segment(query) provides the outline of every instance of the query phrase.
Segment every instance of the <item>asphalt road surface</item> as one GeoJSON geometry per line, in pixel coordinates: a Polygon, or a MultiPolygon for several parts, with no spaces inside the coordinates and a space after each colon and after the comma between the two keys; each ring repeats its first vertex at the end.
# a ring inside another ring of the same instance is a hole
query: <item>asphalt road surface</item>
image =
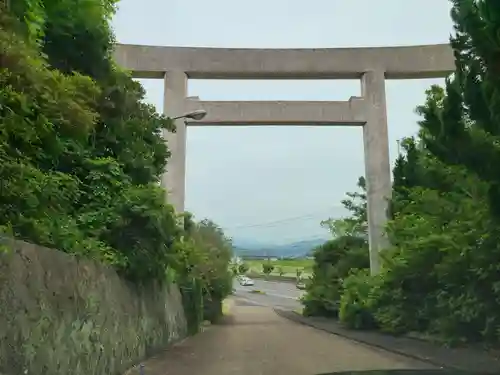
{"type": "MultiPolygon", "coordinates": [[[[236,299],[235,306],[221,324],[209,327],[206,331],[185,340],[145,363],[144,375],[313,375],[331,372],[362,370],[405,369],[430,368],[430,366],[407,358],[367,346],[309,327],[292,322],[277,315],[271,307],[257,306],[250,306],[241,300],[236,299]]],[[[140,372],[136,369],[127,374],[136,375],[140,372]]]]}
{"type": "Polygon", "coordinates": [[[251,305],[262,306],[295,310],[301,307],[300,301],[298,300],[303,293],[303,291],[296,288],[295,283],[259,280],[255,279],[255,286],[241,286],[236,280],[233,285],[235,298],[251,305]],[[255,290],[263,292],[262,294],[252,293],[255,290]]]}

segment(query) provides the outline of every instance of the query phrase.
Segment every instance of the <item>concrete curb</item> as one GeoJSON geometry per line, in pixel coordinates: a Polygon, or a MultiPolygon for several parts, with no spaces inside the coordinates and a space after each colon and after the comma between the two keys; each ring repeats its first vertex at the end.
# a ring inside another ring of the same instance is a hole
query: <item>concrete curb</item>
{"type": "Polygon", "coordinates": [[[426,341],[405,337],[399,337],[387,335],[373,331],[359,331],[346,329],[334,320],[322,318],[311,318],[302,316],[296,312],[279,309],[274,310],[280,316],[295,322],[302,324],[321,330],[358,342],[381,349],[413,359],[443,368],[461,371],[470,371],[476,374],[500,374],[500,359],[481,350],[465,348],[447,348],[426,341]]]}

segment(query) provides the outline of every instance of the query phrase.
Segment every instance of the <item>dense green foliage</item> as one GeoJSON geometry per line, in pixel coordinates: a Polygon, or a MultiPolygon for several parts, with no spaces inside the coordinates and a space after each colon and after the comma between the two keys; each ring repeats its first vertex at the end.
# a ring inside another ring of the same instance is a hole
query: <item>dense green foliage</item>
{"type": "Polygon", "coordinates": [[[250,269],[249,264],[244,262],[240,264],[239,264],[237,268],[238,268],[238,273],[244,275],[242,274],[246,274],[250,269]]]}
{"type": "Polygon", "coordinates": [[[348,198],[341,202],[347,210],[351,212],[352,216],[342,219],[327,219],[320,224],[329,229],[332,234],[333,238],[314,250],[314,264],[312,277],[306,288],[307,292],[303,298],[304,310],[304,315],[320,315],[338,318],[343,287],[342,280],[347,277],[352,269],[363,269],[369,267],[368,245],[365,231],[367,227],[365,179],[360,177],[357,184],[362,192],[348,193],[348,198]]]}
{"type": "Polygon", "coordinates": [[[230,267],[230,261],[232,257],[232,246],[231,242],[214,222],[206,219],[199,222],[194,222],[190,214],[185,214],[184,219],[184,226],[182,239],[174,244],[175,257],[171,259],[168,269],[175,273],[175,279],[181,288],[190,333],[197,333],[203,320],[217,321],[222,315],[222,300],[232,292],[232,281],[234,276],[230,267]]]}
{"type": "Polygon", "coordinates": [[[378,328],[395,334],[416,331],[444,338],[451,342],[476,341],[498,342],[500,338],[500,208],[499,138],[500,134],[500,83],[498,49],[500,42],[500,7],[496,0],[454,0],[451,14],[456,29],[451,41],[456,57],[456,72],[447,79],[445,87],[433,86],[427,92],[427,101],[416,109],[421,118],[419,135],[403,140],[403,153],[399,156],[393,171],[394,176],[391,216],[387,231],[392,246],[382,252],[382,269],[379,275],[373,277],[353,264],[351,274],[342,281],[342,295],[340,299],[340,320],[352,328],[378,328]]]}
{"type": "Polygon", "coordinates": [[[156,112],[154,107],[145,103],[143,88],[115,64],[112,57],[114,38],[109,22],[114,13],[116,0],[54,1],[18,0],[0,3],[0,229],[17,238],[54,248],[79,256],[89,257],[113,266],[125,277],[137,283],[162,282],[168,279],[169,272],[175,275],[175,280],[197,286],[188,290],[199,290],[205,300],[224,298],[231,291],[227,270],[231,246],[220,229],[214,223],[207,221],[196,223],[187,217],[183,229],[171,205],[165,202],[166,193],[159,185],[160,176],[165,169],[169,153],[161,132],[174,130],[172,121],[156,112]]]}
{"type": "Polygon", "coordinates": [[[268,275],[272,273],[275,267],[272,263],[273,262],[268,261],[263,263],[262,264],[262,270],[264,274],[268,276],[268,275]]]}

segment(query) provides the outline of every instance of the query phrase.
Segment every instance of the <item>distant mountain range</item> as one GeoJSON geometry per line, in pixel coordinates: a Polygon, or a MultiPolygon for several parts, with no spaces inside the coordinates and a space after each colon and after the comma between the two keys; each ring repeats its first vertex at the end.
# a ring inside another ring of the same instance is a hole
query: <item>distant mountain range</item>
{"type": "Polygon", "coordinates": [[[264,256],[275,257],[299,258],[309,256],[312,254],[312,250],[319,245],[323,244],[328,239],[316,239],[314,240],[307,240],[289,243],[290,244],[276,244],[262,243],[246,240],[233,240],[233,246],[234,254],[241,257],[250,256],[256,256],[260,257],[264,256]]]}

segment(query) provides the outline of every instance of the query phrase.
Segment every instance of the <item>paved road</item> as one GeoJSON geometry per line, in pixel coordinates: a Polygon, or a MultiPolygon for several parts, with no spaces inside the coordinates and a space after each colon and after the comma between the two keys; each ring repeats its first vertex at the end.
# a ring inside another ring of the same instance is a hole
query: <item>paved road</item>
{"type": "Polygon", "coordinates": [[[336,371],[420,368],[429,368],[429,366],[412,360],[347,340],[313,328],[291,322],[275,314],[270,307],[250,306],[240,300],[232,310],[232,315],[227,317],[221,325],[211,326],[205,332],[190,338],[166,351],[161,355],[145,363],[144,375],[312,375],[336,371]]]}
{"type": "Polygon", "coordinates": [[[254,280],[255,284],[254,286],[241,286],[236,280],[233,286],[235,290],[234,294],[237,298],[245,300],[256,305],[290,309],[297,309],[301,307],[301,303],[297,300],[303,293],[303,291],[297,289],[294,283],[259,280],[254,280]],[[266,294],[255,294],[250,292],[253,290],[260,290],[266,294]]]}
{"type": "MultiPolygon", "coordinates": [[[[259,279],[254,280],[255,285],[251,288],[257,289],[265,292],[271,295],[273,295],[279,298],[289,298],[291,297],[296,298],[303,294],[301,290],[297,289],[295,283],[287,282],[271,281],[267,281],[259,279]]],[[[237,288],[248,288],[250,287],[240,287],[238,282],[236,284],[237,288]]]]}

